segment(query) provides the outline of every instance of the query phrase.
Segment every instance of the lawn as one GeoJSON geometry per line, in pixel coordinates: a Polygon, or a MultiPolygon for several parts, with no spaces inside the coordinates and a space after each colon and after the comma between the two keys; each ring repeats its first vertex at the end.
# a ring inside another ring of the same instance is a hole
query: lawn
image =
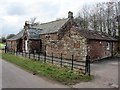
{"type": "Polygon", "coordinates": [[[0,49],[2,49],[5,45],[6,44],[0,43],[0,49]]]}
{"type": "Polygon", "coordinates": [[[92,76],[85,75],[83,74],[79,71],[74,71],[73,73],[73,71],[69,69],[64,67],[62,68],[58,66],[46,63],[44,63],[40,61],[31,60],[27,58],[20,56],[16,56],[11,54],[7,54],[3,53],[2,56],[2,58],[21,67],[22,68],[27,70],[31,72],[40,76],[44,76],[50,79],[52,79],[60,82],[67,85],[73,84],[84,81],[88,81],[92,79],[92,76]]]}

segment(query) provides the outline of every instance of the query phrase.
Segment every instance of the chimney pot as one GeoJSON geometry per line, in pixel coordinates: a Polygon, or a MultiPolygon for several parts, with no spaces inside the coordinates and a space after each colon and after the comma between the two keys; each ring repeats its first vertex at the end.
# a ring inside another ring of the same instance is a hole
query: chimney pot
{"type": "Polygon", "coordinates": [[[69,11],[68,14],[68,18],[72,19],[73,17],[73,12],[69,11]]]}

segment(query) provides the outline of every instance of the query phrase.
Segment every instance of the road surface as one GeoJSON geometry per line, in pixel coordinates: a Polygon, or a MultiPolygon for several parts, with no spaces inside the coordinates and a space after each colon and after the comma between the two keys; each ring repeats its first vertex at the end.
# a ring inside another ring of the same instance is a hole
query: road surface
{"type": "MultiPolygon", "coordinates": [[[[30,73],[26,72],[26,71],[21,69],[15,65],[12,64],[3,60],[1,60],[0,61],[2,61],[2,82],[3,88],[69,88],[68,86],[62,85],[60,83],[50,80],[49,80],[45,78],[36,76],[37,75],[33,75],[30,73]]],[[[69,87],[76,88],[114,88],[118,87],[118,62],[120,59],[120,58],[114,58],[112,59],[103,61],[99,61],[101,62],[91,64],[91,72],[94,76],[94,79],[92,81],[86,82],[82,82],[75,84],[77,85],[72,85],[69,87]]]]}
{"type": "MultiPolygon", "coordinates": [[[[0,90],[2,89],[2,60],[0,59],[0,90]]],[[[0,54],[0,58],[2,57],[0,54]]],[[[1,50],[0,52],[1,54],[1,50]]]]}
{"type": "Polygon", "coordinates": [[[69,88],[68,86],[62,85],[60,83],[46,79],[46,78],[35,76],[37,75],[33,75],[33,74],[21,69],[15,65],[12,64],[4,60],[1,60],[0,61],[2,61],[2,88],[69,88]]]}
{"type": "Polygon", "coordinates": [[[118,80],[119,78],[120,79],[119,77],[118,79],[118,68],[118,64],[120,64],[120,62],[118,62],[120,59],[120,58],[112,58],[105,60],[97,62],[98,63],[92,63],[91,66],[91,72],[94,76],[94,79],[92,81],[86,82],[82,82],[77,84],[72,87],[76,88],[118,88],[119,84],[118,85],[118,80]]]}

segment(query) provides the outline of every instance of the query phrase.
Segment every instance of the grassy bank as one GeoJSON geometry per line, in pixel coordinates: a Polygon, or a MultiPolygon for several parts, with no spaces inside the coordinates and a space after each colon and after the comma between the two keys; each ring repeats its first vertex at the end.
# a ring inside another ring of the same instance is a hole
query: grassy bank
{"type": "Polygon", "coordinates": [[[64,84],[74,84],[78,82],[84,81],[88,81],[92,79],[92,78],[86,75],[84,75],[80,72],[74,72],[66,68],[57,67],[57,66],[41,62],[41,61],[30,60],[30,59],[19,56],[16,56],[11,54],[7,54],[3,53],[2,56],[2,58],[21,67],[34,73],[36,73],[36,74],[41,76],[41,75],[54,80],[61,82],[64,84]]]}
{"type": "Polygon", "coordinates": [[[0,49],[2,49],[5,45],[6,44],[0,43],[0,49]]]}

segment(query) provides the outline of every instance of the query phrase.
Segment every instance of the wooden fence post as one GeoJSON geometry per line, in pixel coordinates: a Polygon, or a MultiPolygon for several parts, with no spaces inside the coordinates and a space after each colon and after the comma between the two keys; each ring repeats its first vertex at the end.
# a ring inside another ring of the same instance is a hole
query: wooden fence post
{"type": "Polygon", "coordinates": [[[26,56],[26,51],[25,53],[25,58],[26,56]]]}
{"type": "Polygon", "coordinates": [[[86,57],[86,61],[85,70],[85,74],[88,74],[90,77],[90,56],[87,55],[86,57]]]}
{"type": "Polygon", "coordinates": [[[16,51],[16,56],[17,54],[17,49],[16,51]]]}
{"type": "Polygon", "coordinates": [[[30,58],[30,50],[29,52],[29,60],[30,58]]]}
{"type": "Polygon", "coordinates": [[[18,51],[19,53],[20,56],[20,50],[18,51]]]}
{"type": "Polygon", "coordinates": [[[16,53],[15,49],[13,52],[14,56],[16,53]]]}
{"type": "Polygon", "coordinates": [[[5,46],[5,54],[7,50],[7,46],[5,46]]]}
{"type": "Polygon", "coordinates": [[[46,51],[44,54],[44,63],[46,63],[46,51]]]}
{"type": "Polygon", "coordinates": [[[39,51],[38,58],[38,62],[40,59],[40,53],[39,51]]]}
{"type": "Polygon", "coordinates": [[[52,65],[53,63],[53,51],[52,53],[52,65]]]}
{"type": "Polygon", "coordinates": [[[35,59],[35,52],[33,52],[33,59],[35,59]]]}
{"type": "Polygon", "coordinates": [[[88,74],[90,77],[90,56],[87,58],[89,58],[88,61],[88,74]]]}
{"type": "Polygon", "coordinates": [[[61,61],[60,65],[62,68],[62,52],[61,55],[61,61]]]}
{"type": "Polygon", "coordinates": [[[73,62],[74,56],[72,54],[72,63],[71,70],[73,70],[73,62]]]}
{"type": "Polygon", "coordinates": [[[22,52],[22,57],[23,55],[23,50],[22,52]]]}
{"type": "Polygon", "coordinates": [[[89,73],[88,72],[88,56],[86,56],[85,68],[85,74],[89,73]]]}

